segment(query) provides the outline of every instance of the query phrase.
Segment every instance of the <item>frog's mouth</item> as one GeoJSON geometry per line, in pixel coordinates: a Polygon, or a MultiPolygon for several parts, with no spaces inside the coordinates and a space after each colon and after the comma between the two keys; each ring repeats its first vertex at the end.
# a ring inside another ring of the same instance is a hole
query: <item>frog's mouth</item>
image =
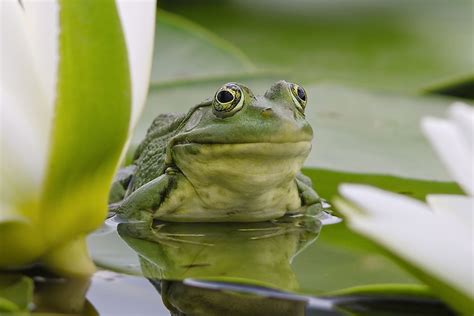
{"type": "Polygon", "coordinates": [[[269,162],[268,160],[278,160],[305,159],[308,155],[311,149],[311,141],[306,141],[286,142],[265,142],[243,143],[201,143],[195,142],[175,144],[172,149],[174,156],[176,162],[186,160],[192,160],[197,159],[201,161],[212,161],[220,159],[230,159],[269,162]]]}

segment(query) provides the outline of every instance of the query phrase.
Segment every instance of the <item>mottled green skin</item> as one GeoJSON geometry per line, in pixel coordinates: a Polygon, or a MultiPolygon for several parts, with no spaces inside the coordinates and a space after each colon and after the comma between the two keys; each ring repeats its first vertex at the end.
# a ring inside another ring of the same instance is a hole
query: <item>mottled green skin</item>
{"type": "Polygon", "coordinates": [[[187,115],[180,113],[168,113],[166,114],[161,114],[156,118],[148,129],[146,137],[139,146],[136,151],[133,163],[137,166],[130,188],[131,193],[141,186],[163,174],[166,168],[165,161],[166,151],[166,147],[172,137],[178,134],[181,130],[179,126],[187,115]]]}
{"type": "Polygon", "coordinates": [[[246,87],[239,84],[242,94],[242,108],[231,115],[222,116],[216,113],[213,99],[194,106],[187,114],[164,114],[157,117],[149,129],[145,138],[138,148],[131,167],[119,177],[110,196],[114,196],[112,208],[124,217],[133,220],[146,220],[152,218],[171,221],[195,222],[200,221],[259,221],[277,218],[289,213],[322,213],[321,201],[312,187],[311,180],[303,175],[299,171],[311,148],[312,128],[305,119],[303,107],[297,102],[288,82],[278,81],[262,96],[256,96],[246,87]],[[120,191],[125,198],[119,202],[120,191]]]}

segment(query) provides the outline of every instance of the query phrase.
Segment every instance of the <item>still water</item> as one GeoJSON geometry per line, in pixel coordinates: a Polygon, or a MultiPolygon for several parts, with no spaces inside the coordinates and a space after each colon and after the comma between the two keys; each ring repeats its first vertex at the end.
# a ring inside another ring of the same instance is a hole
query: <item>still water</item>
{"type": "Polygon", "coordinates": [[[347,235],[342,224],[323,226],[318,219],[308,216],[287,216],[277,220],[259,223],[195,224],[155,222],[152,226],[141,223],[119,223],[113,218],[108,219],[103,227],[90,236],[88,241],[92,256],[100,269],[90,280],[68,280],[55,278],[39,270],[28,272],[35,282],[34,314],[49,315],[204,315],[277,315],[453,315],[442,303],[428,296],[407,295],[406,288],[423,286],[387,260],[368,251],[351,235],[347,235]],[[392,284],[391,295],[374,295],[370,290],[370,284],[392,284]]]}

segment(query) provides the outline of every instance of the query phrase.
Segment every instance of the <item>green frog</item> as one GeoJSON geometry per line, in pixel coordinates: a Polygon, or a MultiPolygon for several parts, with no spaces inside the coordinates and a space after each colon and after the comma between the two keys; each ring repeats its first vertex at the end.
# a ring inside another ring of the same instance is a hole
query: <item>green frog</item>
{"type": "Polygon", "coordinates": [[[157,219],[165,221],[184,222],[254,222],[275,219],[287,214],[301,214],[324,215],[324,204],[312,186],[311,180],[299,172],[311,149],[313,130],[305,118],[305,109],[307,105],[307,94],[300,85],[279,80],[262,96],[255,96],[249,88],[239,83],[228,83],[219,88],[213,97],[193,107],[185,114],[161,114],[153,122],[148,130],[145,138],[136,150],[132,165],[120,171],[112,188],[110,208],[128,221],[157,219]]]}

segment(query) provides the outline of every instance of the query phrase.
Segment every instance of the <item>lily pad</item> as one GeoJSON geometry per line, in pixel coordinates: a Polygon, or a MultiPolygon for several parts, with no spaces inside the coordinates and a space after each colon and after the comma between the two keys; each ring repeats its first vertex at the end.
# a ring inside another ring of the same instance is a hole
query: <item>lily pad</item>
{"type": "Polygon", "coordinates": [[[17,313],[26,312],[29,306],[32,302],[33,294],[33,281],[29,277],[13,274],[4,274],[0,274],[0,314],[5,313],[17,313]]]}
{"type": "Polygon", "coordinates": [[[447,182],[431,181],[398,177],[385,175],[369,174],[354,173],[315,168],[304,168],[303,173],[312,178],[319,194],[330,200],[338,194],[338,185],[341,183],[355,183],[372,185],[380,188],[386,190],[421,200],[424,200],[427,194],[462,194],[461,188],[454,182],[447,182]]]}
{"type": "Polygon", "coordinates": [[[473,76],[472,58],[474,54],[472,44],[471,19],[472,5],[471,1],[386,1],[382,2],[374,0],[364,1],[339,0],[335,1],[282,1],[245,1],[162,1],[158,4],[163,8],[186,17],[212,31],[241,49],[259,68],[287,70],[292,80],[306,83],[321,79],[328,79],[350,84],[393,91],[418,92],[434,84],[457,82],[461,79],[473,76]]]}
{"type": "Polygon", "coordinates": [[[189,80],[206,77],[215,76],[221,76],[233,73],[250,72],[254,70],[254,66],[246,56],[236,47],[196,24],[182,17],[160,10],[158,10],[156,18],[156,26],[154,48],[153,64],[151,76],[151,83],[161,83],[170,81],[189,80]]]}

